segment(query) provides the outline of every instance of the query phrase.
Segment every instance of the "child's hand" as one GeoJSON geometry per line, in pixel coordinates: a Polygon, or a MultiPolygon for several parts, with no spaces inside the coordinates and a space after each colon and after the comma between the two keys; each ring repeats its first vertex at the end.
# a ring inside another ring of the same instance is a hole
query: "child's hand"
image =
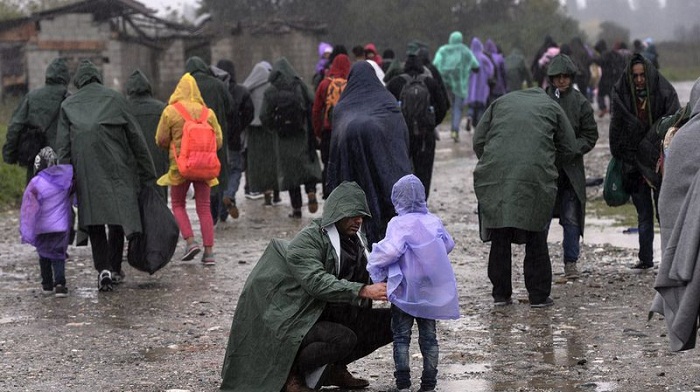
{"type": "Polygon", "coordinates": [[[363,286],[358,295],[363,298],[367,298],[373,300],[378,300],[387,301],[387,291],[386,284],[386,282],[379,283],[368,285],[363,286]]]}

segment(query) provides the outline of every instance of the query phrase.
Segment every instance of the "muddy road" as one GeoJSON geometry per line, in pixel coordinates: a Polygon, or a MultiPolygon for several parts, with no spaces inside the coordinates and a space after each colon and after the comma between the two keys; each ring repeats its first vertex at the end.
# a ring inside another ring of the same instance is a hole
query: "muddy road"
{"type": "MultiPolygon", "coordinates": [[[[197,258],[189,262],[174,261],[153,276],[133,270],[125,263],[126,281],[111,293],[98,293],[89,248],[70,247],[66,273],[70,292],[66,299],[42,296],[36,253],[30,246],[19,244],[17,210],[0,214],[0,391],[216,391],[230,324],[242,285],[271,237],[290,238],[304,225],[322,212],[310,214],[305,210],[301,221],[288,219],[289,203],[285,194],[282,206],[264,207],[262,200],[247,200],[238,195],[241,218],[216,227],[217,266],[204,268],[197,258]]],[[[429,208],[441,217],[458,245],[450,256],[457,275],[462,318],[438,323],[440,350],[438,391],[700,391],[700,361],[697,350],[681,353],[669,352],[665,326],[658,314],[647,322],[647,312],[654,293],[652,286],[657,268],[639,274],[628,268],[636,259],[636,250],[587,241],[582,247],[578,281],[564,280],[561,247],[554,233],[550,239],[550,251],[555,274],[552,295],[556,305],[546,309],[530,309],[522,275],[523,247],[514,247],[514,305],[494,310],[486,270],[489,246],[479,240],[472,172],[476,162],[469,136],[463,134],[461,143],[453,143],[446,129],[441,129],[429,208]]],[[[393,363],[390,345],[351,365],[351,371],[372,381],[367,391],[384,391],[393,385],[393,363]]],[[[608,117],[599,120],[601,138],[595,150],[585,158],[589,177],[602,177],[608,160],[608,117]]],[[[415,389],[419,383],[421,361],[414,332],[412,367],[415,389]]],[[[589,188],[589,198],[601,198],[600,188],[589,188]]]]}

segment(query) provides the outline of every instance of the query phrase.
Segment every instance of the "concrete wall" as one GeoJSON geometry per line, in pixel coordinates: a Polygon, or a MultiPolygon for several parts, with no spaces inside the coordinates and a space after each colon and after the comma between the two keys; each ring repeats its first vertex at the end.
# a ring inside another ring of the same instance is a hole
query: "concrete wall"
{"type": "MultiPolygon", "coordinates": [[[[184,73],[185,63],[185,49],[183,40],[179,39],[171,42],[168,48],[158,54],[156,62],[156,71],[158,74],[157,93],[154,95],[159,99],[166,102],[174,90],[175,87],[184,73]]],[[[153,88],[156,89],[156,84],[153,88]]]]}
{"type": "Polygon", "coordinates": [[[60,55],[58,51],[49,51],[45,50],[29,49],[26,53],[27,63],[28,89],[31,90],[43,86],[45,81],[47,67],[54,59],[60,55]]]}

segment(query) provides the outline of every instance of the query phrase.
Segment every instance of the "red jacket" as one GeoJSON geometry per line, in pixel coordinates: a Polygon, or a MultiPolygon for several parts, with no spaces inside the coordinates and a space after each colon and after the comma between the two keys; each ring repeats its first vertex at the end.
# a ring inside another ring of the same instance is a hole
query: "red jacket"
{"type": "Polygon", "coordinates": [[[324,120],[326,101],[326,95],[331,79],[339,77],[342,78],[347,79],[351,67],[351,63],[347,55],[341,54],[335,57],[331,65],[327,76],[320,82],[315,94],[312,110],[312,123],[315,136],[319,139],[324,129],[324,120]]]}

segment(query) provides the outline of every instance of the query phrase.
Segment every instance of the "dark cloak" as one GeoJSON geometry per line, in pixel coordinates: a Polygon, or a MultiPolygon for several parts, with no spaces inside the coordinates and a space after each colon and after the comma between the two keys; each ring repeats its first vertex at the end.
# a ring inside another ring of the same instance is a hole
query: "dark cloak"
{"type": "Polygon", "coordinates": [[[384,237],[387,223],[395,214],[391,199],[391,193],[394,183],[403,176],[411,173],[411,165],[408,154],[409,140],[408,130],[395,98],[382,85],[370,64],[366,62],[359,62],[354,64],[350,72],[347,85],[334,109],[329,162],[328,167],[328,186],[330,192],[343,181],[356,181],[366,194],[372,218],[363,224],[363,229],[370,243],[376,243],[384,237]]]}

